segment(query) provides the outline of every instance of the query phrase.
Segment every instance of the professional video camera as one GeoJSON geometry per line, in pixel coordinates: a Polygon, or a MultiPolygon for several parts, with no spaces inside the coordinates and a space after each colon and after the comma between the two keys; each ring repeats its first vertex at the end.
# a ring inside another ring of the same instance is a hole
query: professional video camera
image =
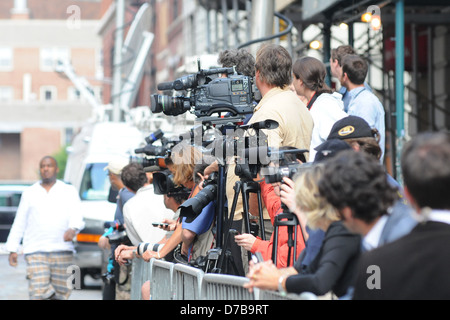
{"type": "Polygon", "coordinates": [[[170,157],[171,151],[174,145],[175,145],[180,141],[175,139],[168,139],[163,136],[163,132],[159,129],[147,137],[146,136],[145,140],[148,144],[144,147],[135,149],[135,154],[145,154],[145,156],[134,156],[130,157],[130,162],[134,162],[142,164],[142,165],[146,171],[156,171],[163,170],[167,168],[167,161],[170,157]],[[161,146],[156,146],[152,144],[158,140],[162,141],[161,142],[161,146]]]}
{"type": "Polygon", "coordinates": [[[287,177],[291,179],[298,173],[301,168],[309,167],[310,163],[307,163],[304,154],[309,150],[303,149],[288,148],[290,149],[284,149],[272,150],[268,152],[272,157],[276,156],[275,157],[278,161],[277,165],[273,166],[268,166],[262,167],[260,172],[262,176],[264,176],[266,183],[274,183],[283,181],[283,177],[287,177]],[[296,161],[300,160],[301,162],[296,161]]]}
{"type": "Polygon", "coordinates": [[[206,117],[216,113],[224,112],[236,115],[248,114],[253,112],[254,102],[260,100],[260,93],[254,84],[252,77],[237,74],[234,68],[199,69],[197,73],[181,77],[172,82],[159,83],[158,90],[166,90],[185,91],[187,95],[170,96],[166,95],[154,94],[151,97],[151,110],[154,114],[162,112],[167,115],[177,116],[191,110],[198,117],[206,117]],[[228,74],[227,78],[217,76],[221,74],[228,74]]]}
{"type": "Polygon", "coordinates": [[[237,138],[235,148],[236,162],[235,173],[242,180],[250,181],[257,177],[258,172],[260,171],[261,167],[270,163],[272,158],[271,149],[268,145],[267,135],[259,129],[274,129],[278,127],[278,123],[273,120],[267,120],[258,122],[248,125],[243,125],[238,128],[246,133],[237,138]],[[253,135],[248,134],[253,131],[253,135]]]}
{"type": "Polygon", "coordinates": [[[189,195],[191,190],[182,186],[175,186],[172,173],[168,170],[162,171],[153,173],[153,179],[154,193],[160,195],[168,195],[170,196],[176,194],[184,194],[189,195]]]}
{"type": "Polygon", "coordinates": [[[203,183],[203,188],[193,197],[187,200],[182,204],[180,206],[180,217],[185,217],[187,222],[193,221],[202,211],[209,203],[217,198],[217,192],[218,188],[217,184],[218,180],[217,173],[212,173],[203,183]]]}

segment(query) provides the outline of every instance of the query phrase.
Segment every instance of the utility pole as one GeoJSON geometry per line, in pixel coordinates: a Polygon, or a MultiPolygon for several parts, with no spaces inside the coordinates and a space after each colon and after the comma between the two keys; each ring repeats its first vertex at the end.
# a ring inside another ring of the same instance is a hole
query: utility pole
{"type": "MultiPolygon", "coordinates": [[[[274,22],[275,0],[253,0],[252,3],[251,30],[251,38],[256,39],[263,38],[272,34],[274,22]]],[[[258,46],[262,45],[261,43],[250,46],[250,52],[255,56],[258,46]]]]}
{"type": "Polygon", "coordinates": [[[123,36],[125,0],[116,0],[116,28],[115,32],[114,55],[114,62],[112,95],[113,99],[113,109],[112,120],[115,122],[119,122],[121,119],[121,103],[122,73],[121,69],[122,59],[123,36]]]}
{"type": "Polygon", "coordinates": [[[401,154],[405,137],[404,122],[404,45],[404,34],[405,30],[404,19],[404,0],[397,0],[396,5],[395,33],[396,47],[395,49],[396,53],[395,86],[396,104],[396,162],[395,160],[396,168],[396,179],[400,182],[402,182],[401,167],[400,165],[401,161],[401,154]]]}

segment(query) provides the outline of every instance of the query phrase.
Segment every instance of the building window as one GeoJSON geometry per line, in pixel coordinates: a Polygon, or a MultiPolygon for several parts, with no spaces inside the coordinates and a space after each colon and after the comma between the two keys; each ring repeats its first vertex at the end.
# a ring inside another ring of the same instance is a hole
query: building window
{"type": "Polygon", "coordinates": [[[40,65],[41,71],[49,71],[53,72],[59,60],[64,61],[70,61],[70,52],[69,48],[61,47],[45,47],[40,49],[40,65]]]}
{"type": "Polygon", "coordinates": [[[57,91],[56,87],[52,86],[42,86],[40,89],[40,100],[44,102],[47,101],[55,101],[57,98],[57,91]]]}
{"type": "Polygon", "coordinates": [[[11,102],[13,99],[13,89],[12,87],[4,86],[0,86],[0,102],[11,102]]]}
{"type": "Polygon", "coordinates": [[[80,92],[77,88],[73,87],[69,87],[68,90],[68,100],[71,101],[80,101],[81,97],[81,93],[80,92]]]}
{"type": "Polygon", "coordinates": [[[8,47],[0,47],[0,70],[3,71],[11,71],[13,68],[13,52],[12,48],[8,47]]]}

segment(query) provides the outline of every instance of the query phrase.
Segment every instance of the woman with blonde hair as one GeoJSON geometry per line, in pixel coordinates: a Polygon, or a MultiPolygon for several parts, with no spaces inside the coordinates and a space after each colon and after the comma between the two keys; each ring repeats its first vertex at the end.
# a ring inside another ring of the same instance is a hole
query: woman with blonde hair
{"type": "Polygon", "coordinates": [[[271,261],[251,265],[250,270],[247,276],[251,279],[245,286],[251,290],[255,287],[267,290],[278,290],[283,293],[295,293],[310,292],[318,296],[323,295],[331,291],[338,297],[344,296],[352,282],[356,265],[360,250],[360,236],[350,233],[344,226],[338,211],[323,198],[319,194],[317,185],[323,174],[323,165],[317,164],[301,171],[295,179],[296,202],[297,208],[296,212],[300,222],[306,220],[310,228],[320,228],[326,233],[318,254],[307,266],[302,265],[302,254],[292,267],[281,269],[277,269],[271,261]]]}

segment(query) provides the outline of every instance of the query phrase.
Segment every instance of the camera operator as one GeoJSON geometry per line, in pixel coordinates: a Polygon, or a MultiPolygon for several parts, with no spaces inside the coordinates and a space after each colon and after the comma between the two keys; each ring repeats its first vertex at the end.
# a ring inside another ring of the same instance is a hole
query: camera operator
{"type": "MultiPolygon", "coordinates": [[[[309,149],[310,145],[313,127],[313,120],[306,107],[290,88],[292,80],[292,58],[286,49],[280,45],[268,44],[262,46],[256,54],[255,73],[255,82],[261,94],[262,98],[254,109],[254,113],[247,124],[251,124],[270,119],[279,123],[278,128],[269,130],[262,129],[268,140],[268,147],[278,148],[285,146],[292,146],[299,149],[309,149]]],[[[234,187],[239,178],[235,173],[235,164],[231,163],[228,167],[226,186],[226,193],[228,201],[228,207],[231,208],[234,195],[234,187]]],[[[243,208],[241,196],[239,196],[235,211],[232,228],[242,231],[243,208]]],[[[236,264],[247,268],[247,263],[242,262],[246,255],[232,240],[231,245],[232,254],[236,264]]],[[[254,210],[255,198],[253,193],[250,197],[250,213],[258,217],[257,206],[254,210]]],[[[264,223],[266,234],[270,235],[273,230],[270,223],[264,223]]],[[[214,166],[210,166],[205,172],[205,176],[215,170],[214,166]]],[[[265,221],[271,221],[266,211],[264,217],[265,221]]],[[[245,270],[241,269],[239,275],[245,275],[245,270]]]]}
{"type": "MultiPolygon", "coordinates": [[[[118,220],[117,223],[120,227],[119,230],[115,230],[111,233],[104,235],[109,239],[111,247],[112,263],[112,267],[108,265],[108,274],[114,275],[112,282],[115,282],[115,300],[125,300],[129,299],[130,285],[130,281],[131,277],[129,277],[130,270],[129,266],[125,265],[121,266],[116,263],[114,255],[114,252],[118,245],[122,243],[129,244],[129,239],[126,235],[122,235],[117,239],[111,241],[115,234],[126,226],[118,220]]],[[[138,190],[148,181],[148,179],[141,165],[136,163],[128,163],[121,171],[120,176],[126,188],[135,195],[138,190]]],[[[120,196],[119,198],[119,205],[123,208],[124,204],[120,202],[120,196]]]]}
{"type": "Polygon", "coordinates": [[[291,292],[295,293],[310,292],[316,295],[323,295],[331,291],[339,297],[343,296],[353,282],[357,263],[359,257],[361,241],[360,236],[353,234],[345,228],[341,217],[336,209],[322,197],[318,195],[318,184],[323,176],[325,164],[317,164],[299,174],[295,179],[296,204],[306,217],[308,225],[313,229],[319,228],[326,232],[320,250],[311,263],[305,267],[302,263],[302,254],[292,267],[277,269],[271,260],[255,264],[251,263],[250,270],[247,276],[251,280],[243,286],[251,290],[255,287],[267,290],[278,290],[282,293],[291,292]]]}
{"type": "MultiPolygon", "coordinates": [[[[255,59],[249,52],[244,49],[227,49],[219,52],[218,63],[223,67],[235,67],[236,72],[242,75],[254,77],[255,75],[255,59]]],[[[244,124],[248,123],[249,119],[251,118],[252,114],[246,114],[246,115],[243,121],[244,124]]],[[[223,76],[225,77],[228,75],[224,74],[223,76]]]]}
{"type": "MultiPolygon", "coordinates": [[[[172,228],[173,233],[162,248],[158,251],[148,250],[142,254],[142,258],[147,261],[153,258],[161,259],[165,257],[176,249],[176,253],[174,253],[179,262],[187,263],[189,259],[195,259],[199,256],[205,255],[211,247],[213,239],[211,229],[214,221],[215,211],[207,206],[202,211],[191,223],[186,224],[178,219],[175,228],[172,228]],[[209,235],[204,240],[206,245],[199,246],[203,242],[199,242],[201,234],[205,234],[209,235]],[[181,249],[177,248],[181,243],[181,249]]],[[[200,150],[193,146],[181,144],[179,148],[174,148],[171,157],[172,157],[174,174],[173,181],[175,185],[182,186],[192,190],[189,198],[194,197],[200,190],[196,181],[194,181],[194,171],[196,163],[201,163],[202,155],[200,150]]],[[[124,255],[120,254],[121,258],[124,255]]]]}
{"type": "MultiPolygon", "coordinates": [[[[114,221],[123,226],[123,205],[136,194],[127,188],[122,180],[121,175],[123,168],[128,164],[128,160],[123,158],[115,158],[108,163],[104,170],[107,170],[112,189],[118,191],[116,202],[116,209],[114,217],[114,221]]],[[[111,251],[110,257],[105,278],[107,277],[110,281],[105,281],[105,285],[103,287],[103,300],[115,300],[116,285],[113,274],[114,262],[114,248],[111,248],[108,236],[114,232],[114,228],[110,227],[100,238],[97,245],[102,249],[111,251]]]]}
{"type": "MultiPolygon", "coordinates": [[[[167,226],[160,226],[161,229],[168,231],[162,240],[155,245],[151,244],[143,243],[138,246],[142,247],[139,249],[136,247],[131,248],[131,251],[123,251],[119,254],[126,259],[131,259],[135,256],[139,257],[148,262],[149,262],[151,258],[163,258],[159,254],[171,246],[169,242],[166,249],[163,248],[168,242],[172,235],[177,225],[177,221],[179,214],[179,207],[187,198],[186,193],[175,193],[171,194],[164,194],[164,205],[175,213],[173,219],[163,219],[162,222],[167,224],[167,226]]],[[[145,300],[150,300],[150,281],[146,281],[141,287],[142,299],[145,300]]],[[[170,261],[174,260],[171,252],[167,254],[163,253],[163,256],[166,261],[170,261]]]]}
{"type": "Polygon", "coordinates": [[[136,246],[142,242],[157,242],[165,235],[165,231],[161,229],[152,227],[152,222],[160,222],[164,219],[172,218],[173,212],[164,206],[164,199],[163,195],[155,194],[153,183],[153,173],[149,172],[145,173],[142,168],[142,173],[147,175],[148,180],[136,193],[134,197],[128,201],[124,207],[124,219],[128,237],[133,245],[136,246]]]}
{"type": "MultiPolygon", "coordinates": [[[[177,225],[177,220],[179,216],[179,206],[187,199],[188,195],[184,191],[180,192],[174,191],[174,193],[169,192],[169,193],[163,195],[164,203],[165,207],[173,212],[173,218],[171,219],[164,218],[158,227],[165,231],[165,235],[156,243],[143,242],[135,246],[119,245],[115,252],[116,259],[119,264],[122,265],[128,261],[135,258],[135,257],[140,258],[148,262],[152,258],[161,258],[160,252],[162,252],[168,248],[175,248],[168,243],[168,241],[171,237],[177,225]],[[163,249],[167,242],[168,244],[166,249],[163,249]]],[[[150,288],[150,282],[148,281],[143,284],[141,291],[144,300],[149,300],[150,288]]],[[[166,261],[173,261],[172,252],[167,253],[162,254],[166,261]]]]}
{"type": "MultiPolygon", "coordinates": [[[[215,214],[215,201],[210,201],[195,218],[187,221],[186,217],[183,217],[181,226],[182,230],[181,235],[182,244],[181,249],[181,258],[189,261],[194,260],[200,256],[206,255],[207,251],[211,248],[214,238],[211,230],[214,222],[215,214]]],[[[172,155],[175,169],[174,184],[180,184],[192,190],[189,198],[193,198],[201,191],[198,173],[203,174],[204,168],[207,166],[206,159],[198,148],[190,145],[180,145],[180,148],[173,151],[175,151],[172,155]],[[190,155],[190,158],[186,157],[186,154],[190,155]],[[183,163],[179,163],[181,159],[183,163]]]]}
{"type": "MultiPolygon", "coordinates": [[[[121,158],[116,158],[118,159],[111,160],[105,168],[108,172],[108,176],[111,184],[112,189],[118,191],[116,202],[116,208],[114,218],[114,220],[121,224],[124,222],[123,215],[123,205],[136,194],[127,188],[121,178],[121,173],[123,168],[129,163],[127,159],[121,158]]],[[[101,236],[98,243],[98,246],[103,249],[110,249],[109,239],[105,236],[113,231],[110,229],[108,233],[101,236]]]]}
{"type": "MultiPolygon", "coordinates": [[[[260,180],[262,198],[270,216],[272,225],[274,224],[275,217],[284,211],[281,204],[283,202],[291,212],[295,212],[295,200],[294,183],[289,177],[285,176],[282,182],[268,183],[263,179],[257,179],[260,180]]],[[[269,240],[264,241],[259,238],[247,233],[234,236],[236,243],[244,249],[253,253],[260,251],[265,261],[271,259],[273,250],[274,233],[269,240]]],[[[280,227],[278,232],[277,255],[276,259],[278,268],[290,266],[293,263],[287,261],[289,247],[288,244],[288,227],[280,227]]],[[[292,154],[287,153],[283,162],[279,165],[286,165],[296,163],[300,165],[301,161],[292,154]]],[[[299,236],[297,239],[296,249],[297,255],[305,248],[305,243],[303,237],[299,236]]],[[[299,229],[306,225],[306,221],[303,217],[299,221],[300,225],[297,226],[297,234],[302,235],[302,229],[299,229]]],[[[286,150],[290,147],[284,147],[280,150],[286,150]]],[[[304,237],[306,242],[307,236],[304,237]]],[[[304,230],[303,234],[307,234],[304,230]]],[[[297,260],[296,256],[293,260],[297,260]]],[[[272,162],[270,165],[274,165],[272,162]]]]}

